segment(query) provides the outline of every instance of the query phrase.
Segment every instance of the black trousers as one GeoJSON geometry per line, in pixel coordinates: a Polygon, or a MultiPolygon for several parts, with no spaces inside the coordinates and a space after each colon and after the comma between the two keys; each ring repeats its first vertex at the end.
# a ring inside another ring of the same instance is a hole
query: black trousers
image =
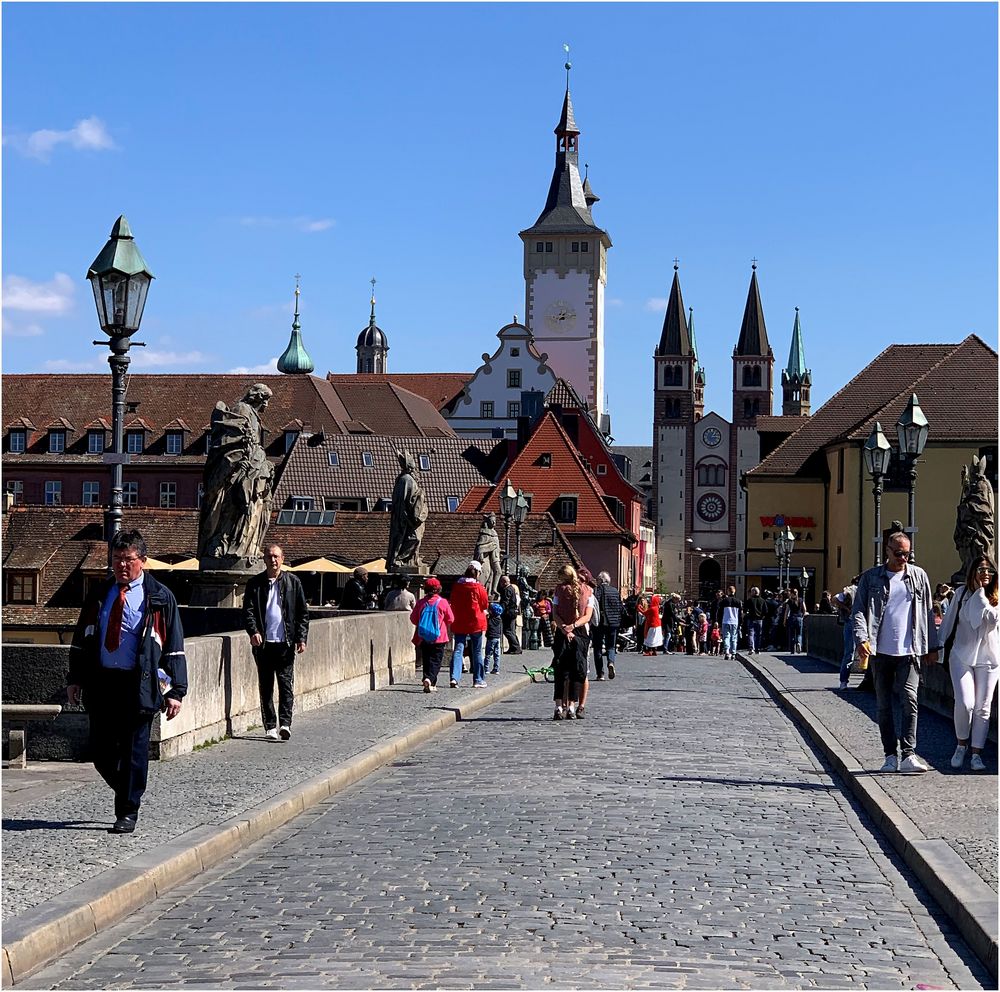
{"type": "Polygon", "coordinates": [[[436,686],[439,673],[447,643],[439,643],[429,644],[422,641],[419,647],[423,670],[423,677],[429,680],[432,686],[436,686]]]}
{"type": "Polygon", "coordinates": [[[503,633],[507,640],[507,653],[512,654],[521,653],[522,649],[516,631],[516,616],[511,618],[508,623],[506,615],[504,618],[503,633]]]}
{"type": "Polygon", "coordinates": [[[101,669],[93,686],[88,688],[85,700],[90,722],[90,751],[95,768],[115,793],[115,818],[137,815],[147,785],[148,771],[148,752],[152,714],[142,713],[137,708],[138,686],[138,669],[128,671],[101,669]]]}
{"type": "Polygon", "coordinates": [[[589,663],[590,637],[577,629],[571,642],[559,629],[554,636],[554,650],[553,679],[554,683],[553,700],[558,703],[565,699],[571,702],[577,701],[587,676],[589,663]]]}
{"type": "Polygon", "coordinates": [[[283,643],[266,642],[254,650],[254,657],[258,671],[258,679],[262,718],[265,731],[281,726],[291,727],[294,697],[294,647],[283,643]],[[278,685],[278,712],[276,717],[273,699],[275,678],[278,685]]]}

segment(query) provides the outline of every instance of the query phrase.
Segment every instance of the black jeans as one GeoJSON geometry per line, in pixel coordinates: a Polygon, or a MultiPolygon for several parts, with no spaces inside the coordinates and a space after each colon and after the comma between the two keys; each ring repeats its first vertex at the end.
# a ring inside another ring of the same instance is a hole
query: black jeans
{"type": "Polygon", "coordinates": [[[148,770],[148,750],[152,715],[139,712],[137,707],[138,687],[138,670],[125,671],[101,668],[94,686],[87,691],[86,704],[89,716],[91,757],[96,769],[115,794],[115,818],[137,815],[147,784],[148,770]]]}
{"type": "Polygon", "coordinates": [[[564,699],[573,702],[578,699],[588,672],[589,661],[590,639],[588,635],[577,629],[571,642],[560,630],[556,632],[554,638],[554,647],[555,657],[553,667],[554,689],[553,700],[558,703],[564,699]]]}
{"type": "Polygon", "coordinates": [[[869,665],[873,672],[876,697],[876,716],[885,755],[896,754],[897,744],[904,759],[915,752],[918,715],[918,691],[920,676],[919,658],[911,656],[895,656],[875,654],[869,665]],[[900,732],[897,736],[894,715],[893,696],[898,696],[900,712],[900,732]]]}
{"type": "Polygon", "coordinates": [[[254,650],[254,657],[257,667],[262,720],[265,731],[281,726],[291,727],[294,697],[294,646],[276,642],[266,642],[254,650]],[[273,699],[275,677],[278,684],[278,712],[276,717],[273,699]]]}
{"type": "Polygon", "coordinates": [[[516,631],[516,616],[512,617],[508,623],[505,615],[505,622],[503,628],[503,633],[507,640],[507,653],[512,654],[516,654],[521,653],[522,649],[516,631]]]}
{"type": "Polygon", "coordinates": [[[616,644],[619,626],[610,627],[597,625],[593,630],[592,642],[594,651],[596,673],[599,678],[604,674],[604,664],[603,653],[607,653],[609,665],[613,665],[616,659],[616,644]]]}
{"type": "Polygon", "coordinates": [[[429,680],[432,686],[436,686],[444,654],[447,643],[439,643],[429,644],[421,641],[419,648],[422,663],[423,673],[422,677],[429,680]]]}

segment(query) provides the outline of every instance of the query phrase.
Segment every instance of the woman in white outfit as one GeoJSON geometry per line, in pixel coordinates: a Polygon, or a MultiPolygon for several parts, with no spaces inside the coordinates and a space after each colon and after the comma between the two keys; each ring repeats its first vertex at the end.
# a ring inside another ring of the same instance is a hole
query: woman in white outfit
{"type": "Polygon", "coordinates": [[[998,608],[998,579],[996,565],[986,557],[978,557],[971,563],[965,584],[957,590],[941,625],[940,640],[945,644],[953,635],[953,643],[947,660],[955,697],[954,719],[958,744],[951,761],[952,768],[961,768],[971,744],[970,768],[975,771],[986,770],[981,755],[986,740],[994,692],[1000,678],[1000,612],[998,608]]]}

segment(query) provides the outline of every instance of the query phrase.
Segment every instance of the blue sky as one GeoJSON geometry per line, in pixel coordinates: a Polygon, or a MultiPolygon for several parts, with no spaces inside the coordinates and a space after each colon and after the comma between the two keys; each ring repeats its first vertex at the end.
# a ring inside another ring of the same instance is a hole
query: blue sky
{"type": "Polygon", "coordinates": [[[356,333],[367,323],[370,277],[377,277],[377,320],[389,337],[391,371],[473,371],[503,324],[525,311],[520,230],[534,222],[547,193],[565,77],[563,42],[571,44],[572,89],[584,160],[599,197],[594,219],[610,233],[606,367],[614,434],[620,443],[651,444],[652,360],[676,255],[707,373],[707,408],[730,415],[731,351],[737,338],[754,256],[777,370],[787,359],[795,306],[800,306],[815,409],[889,343],[997,338],[997,9],[989,3],[735,4],[3,4],[3,365],[5,372],[107,370],[85,271],[123,211],[155,276],[132,365],[134,370],[191,372],[265,368],[288,344],[295,273],[301,273],[303,338],[319,373],[354,370],[356,333]]]}

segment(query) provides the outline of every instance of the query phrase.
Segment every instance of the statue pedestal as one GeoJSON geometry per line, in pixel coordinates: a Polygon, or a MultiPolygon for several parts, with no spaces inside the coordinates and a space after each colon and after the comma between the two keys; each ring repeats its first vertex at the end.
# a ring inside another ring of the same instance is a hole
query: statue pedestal
{"type": "Polygon", "coordinates": [[[255,572],[242,569],[215,569],[196,573],[191,576],[192,586],[190,605],[196,607],[215,607],[242,608],[245,586],[255,572]]]}
{"type": "Polygon", "coordinates": [[[394,565],[391,571],[386,573],[392,575],[411,576],[422,576],[429,575],[430,571],[427,566],[422,564],[419,567],[406,565],[394,565]]]}

